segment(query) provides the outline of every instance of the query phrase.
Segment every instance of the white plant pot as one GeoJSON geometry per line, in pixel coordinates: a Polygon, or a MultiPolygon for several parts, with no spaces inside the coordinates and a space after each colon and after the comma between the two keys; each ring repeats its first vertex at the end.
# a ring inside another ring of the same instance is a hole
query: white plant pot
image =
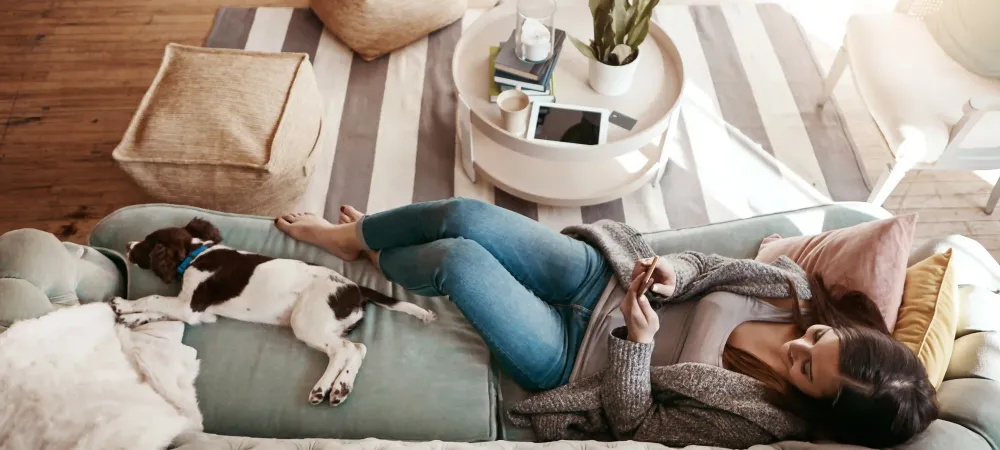
{"type": "Polygon", "coordinates": [[[617,66],[607,65],[596,60],[589,59],[589,84],[595,91],[603,95],[612,96],[616,96],[626,93],[631,86],[641,53],[637,58],[628,64],[623,66],[617,66]]]}

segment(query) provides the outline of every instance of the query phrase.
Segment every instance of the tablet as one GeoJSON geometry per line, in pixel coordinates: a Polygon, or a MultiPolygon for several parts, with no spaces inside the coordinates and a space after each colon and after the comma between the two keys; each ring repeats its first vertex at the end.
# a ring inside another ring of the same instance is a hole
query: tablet
{"type": "Polygon", "coordinates": [[[564,104],[537,102],[533,102],[529,120],[529,125],[526,135],[528,139],[549,141],[570,144],[591,145],[605,144],[610,111],[606,109],[564,104]]]}

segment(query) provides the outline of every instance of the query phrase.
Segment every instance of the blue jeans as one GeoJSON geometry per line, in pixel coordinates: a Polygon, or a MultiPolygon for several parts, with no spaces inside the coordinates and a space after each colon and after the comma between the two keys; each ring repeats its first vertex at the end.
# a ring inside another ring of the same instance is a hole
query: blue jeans
{"type": "Polygon", "coordinates": [[[379,264],[386,277],[418,295],[449,297],[483,338],[503,368],[522,386],[532,390],[548,389],[567,383],[592,311],[612,276],[611,269],[598,251],[586,243],[567,237],[516,213],[482,202],[465,199],[450,199],[410,205],[367,216],[359,223],[359,237],[367,248],[380,251],[379,264]]]}

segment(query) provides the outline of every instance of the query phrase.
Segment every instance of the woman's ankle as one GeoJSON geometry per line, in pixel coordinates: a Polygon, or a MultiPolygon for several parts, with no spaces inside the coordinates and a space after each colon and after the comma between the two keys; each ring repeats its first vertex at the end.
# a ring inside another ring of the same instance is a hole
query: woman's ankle
{"type": "Polygon", "coordinates": [[[364,223],[368,216],[363,216],[349,225],[352,225],[352,235],[351,239],[352,243],[356,243],[359,249],[363,252],[373,251],[373,250],[365,239],[363,228],[364,223]]]}
{"type": "Polygon", "coordinates": [[[373,266],[374,267],[381,272],[381,268],[379,262],[381,252],[372,250],[363,250],[362,252],[366,258],[370,261],[373,266]]]}

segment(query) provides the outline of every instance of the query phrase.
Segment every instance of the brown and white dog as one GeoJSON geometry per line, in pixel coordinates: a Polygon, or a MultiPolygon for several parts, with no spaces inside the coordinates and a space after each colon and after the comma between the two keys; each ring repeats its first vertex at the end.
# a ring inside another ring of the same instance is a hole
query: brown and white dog
{"type": "Polygon", "coordinates": [[[413,304],[396,300],[357,285],[331,269],[288,259],[277,259],[237,250],[221,245],[222,237],[217,227],[196,217],[185,226],[160,229],[149,234],[144,240],[128,244],[127,260],[141,268],[151,270],[167,284],[182,276],[182,289],[176,297],[153,295],[133,301],[115,298],[110,301],[121,322],[132,327],[159,320],[178,320],[191,324],[215,322],[217,315],[243,321],[291,327],[296,337],[311,347],[328,354],[328,367],[308,395],[310,404],[320,404],[329,393],[331,407],[342,403],[350,392],[367,350],[363,344],[350,342],[343,336],[362,319],[367,299],[387,309],[408,313],[428,323],[436,318],[435,314],[413,304]]]}

